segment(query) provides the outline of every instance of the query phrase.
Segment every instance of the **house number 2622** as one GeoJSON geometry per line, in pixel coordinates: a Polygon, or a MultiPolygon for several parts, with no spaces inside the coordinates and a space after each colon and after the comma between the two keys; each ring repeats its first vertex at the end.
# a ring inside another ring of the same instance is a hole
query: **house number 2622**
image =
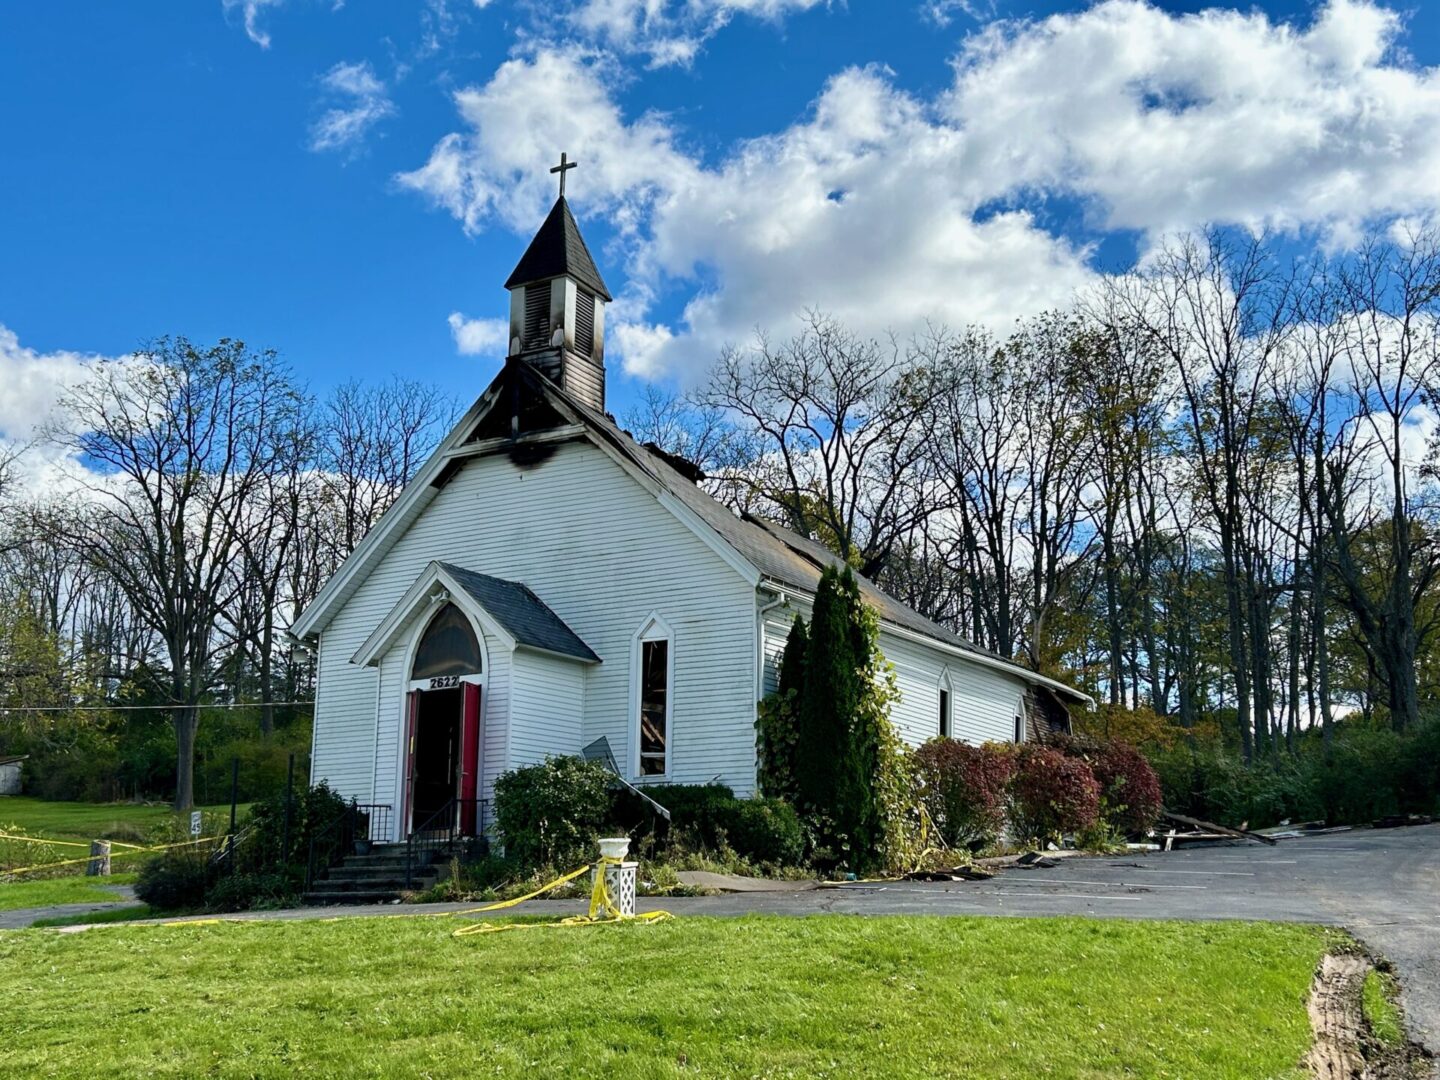
{"type": "Polygon", "coordinates": [[[429,681],[429,689],[439,689],[450,688],[459,686],[461,681],[460,676],[456,675],[433,677],[429,681]]]}

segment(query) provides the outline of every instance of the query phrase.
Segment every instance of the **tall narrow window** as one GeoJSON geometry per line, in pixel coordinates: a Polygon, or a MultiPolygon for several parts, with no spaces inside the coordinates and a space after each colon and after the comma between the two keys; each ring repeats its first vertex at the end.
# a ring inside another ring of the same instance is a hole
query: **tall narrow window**
{"type": "Polygon", "coordinates": [[[639,771],[641,776],[664,776],[667,771],[668,717],[669,705],[669,641],[665,639],[641,641],[641,667],[639,721],[639,771]]]}
{"type": "Polygon", "coordinates": [[[951,723],[950,694],[949,689],[942,686],[939,691],[939,735],[944,738],[950,738],[952,734],[951,723]]]}

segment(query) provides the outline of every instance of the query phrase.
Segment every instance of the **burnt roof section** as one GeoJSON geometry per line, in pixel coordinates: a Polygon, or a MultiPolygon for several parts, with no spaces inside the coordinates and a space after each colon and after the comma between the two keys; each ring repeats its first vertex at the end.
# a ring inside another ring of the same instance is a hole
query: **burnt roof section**
{"type": "Polygon", "coordinates": [[[489,576],[441,561],[440,566],[487,612],[514,638],[516,644],[598,663],[600,658],[573,630],[525,585],[489,576]]]}
{"type": "MultiPolygon", "coordinates": [[[[644,470],[702,520],[767,579],[813,595],[825,566],[844,567],[844,562],[828,548],[768,520],[750,515],[738,516],[679,471],[667,458],[641,445],[606,416],[580,402],[546,380],[548,386],[594,430],[644,470]]],[[[857,573],[861,594],[882,620],[967,652],[1001,662],[1032,675],[1020,665],[986,649],[917,612],[857,573]]]]}
{"type": "Polygon", "coordinates": [[[590,254],[565,198],[561,196],[556,202],[504,286],[509,289],[561,276],[569,276],[607,302],[612,299],[590,254]]]}

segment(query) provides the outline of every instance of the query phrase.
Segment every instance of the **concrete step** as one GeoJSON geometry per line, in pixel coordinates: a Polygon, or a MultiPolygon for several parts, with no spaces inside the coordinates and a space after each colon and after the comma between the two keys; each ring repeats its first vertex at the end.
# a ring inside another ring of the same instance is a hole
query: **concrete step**
{"type": "MultiPolygon", "coordinates": [[[[345,857],[341,865],[348,868],[405,866],[408,857],[403,845],[396,848],[378,849],[364,855],[350,855],[345,857]]],[[[417,850],[414,854],[415,866],[428,865],[441,862],[448,862],[454,853],[448,850],[417,850]]]]}

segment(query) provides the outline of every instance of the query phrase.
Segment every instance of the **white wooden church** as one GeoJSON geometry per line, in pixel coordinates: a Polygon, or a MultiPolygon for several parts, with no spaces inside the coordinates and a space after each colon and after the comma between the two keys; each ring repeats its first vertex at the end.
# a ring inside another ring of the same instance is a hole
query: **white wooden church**
{"type": "MultiPolygon", "coordinates": [[[[506,769],[606,747],[624,779],[639,785],[722,782],[743,796],[755,791],[757,702],[772,686],[793,614],[806,616],[823,567],[837,559],[821,545],[756,517],[738,517],[704,492],[695,466],[631,439],[605,411],[604,308],[611,299],[563,195],[563,191],[509,278],[511,352],[500,371],[389,510],[291,629],[319,652],[311,777],[364,804],[391,809],[373,818],[393,841],[442,817],[467,834],[485,828],[494,781],[506,769]]],[[[973,742],[1026,739],[1068,726],[1067,704],[1088,700],[1072,688],[985,652],[862,581],[862,591],[881,619],[881,648],[896,672],[902,698],[891,719],[910,744],[945,735],[973,742]]]]}

